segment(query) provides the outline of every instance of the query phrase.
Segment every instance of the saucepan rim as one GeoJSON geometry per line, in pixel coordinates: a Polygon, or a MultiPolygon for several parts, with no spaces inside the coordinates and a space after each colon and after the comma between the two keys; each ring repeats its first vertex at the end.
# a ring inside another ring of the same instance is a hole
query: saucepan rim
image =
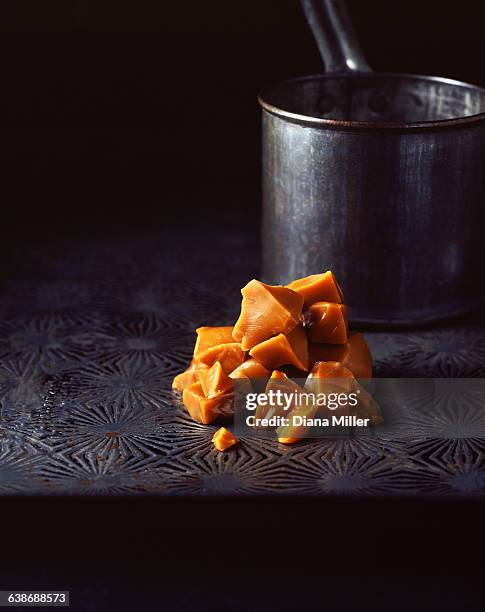
{"type": "Polygon", "coordinates": [[[447,129],[461,127],[465,127],[485,121],[485,112],[467,116],[461,116],[447,119],[413,122],[376,122],[321,118],[295,113],[271,104],[266,98],[277,88],[287,85],[291,85],[308,80],[322,80],[340,78],[349,78],[353,79],[368,78],[413,79],[438,82],[445,84],[474,90],[482,93],[485,97],[485,88],[465,82],[444,77],[403,73],[384,73],[363,72],[352,74],[346,73],[318,74],[302,76],[274,83],[262,89],[258,96],[258,101],[265,111],[294,123],[314,127],[327,129],[358,130],[426,130],[447,129]]]}

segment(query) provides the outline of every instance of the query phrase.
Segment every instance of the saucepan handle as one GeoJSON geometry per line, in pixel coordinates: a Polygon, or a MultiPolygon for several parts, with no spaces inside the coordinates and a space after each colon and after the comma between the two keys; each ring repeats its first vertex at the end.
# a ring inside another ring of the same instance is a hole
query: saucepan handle
{"type": "Polygon", "coordinates": [[[349,17],[345,0],[301,0],[304,12],[317,44],[325,66],[326,73],[361,72],[370,72],[371,70],[360,48],[349,17]]]}

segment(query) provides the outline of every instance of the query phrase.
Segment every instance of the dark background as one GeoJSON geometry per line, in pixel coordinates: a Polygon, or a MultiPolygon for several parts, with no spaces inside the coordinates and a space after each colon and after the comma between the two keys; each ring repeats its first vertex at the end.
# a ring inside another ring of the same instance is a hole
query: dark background
{"type": "MultiPolygon", "coordinates": [[[[231,215],[244,209],[258,214],[260,174],[260,111],[255,97],[263,85],[283,78],[320,72],[323,66],[297,0],[222,0],[173,2],[144,0],[2,0],[0,24],[0,100],[3,225],[10,240],[17,241],[48,232],[111,231],[119,226],[150,227],[176,216],[189,222],[199,215],[209,217],[224,210],[231,215]]],[[[485,85],[483,68],[485,4],[480,0],[449,3],[443,1],[351,0],[349,4],[356,30],[371,65],[378,70],[444,75],[485,85]]]]}
{"type": "MultiPolygon", "coordinates": [[[[255,96],[264,84],[289,77],[320,72],[322,65],[297,0],[221,0],[173,2],[136,0],[2,0],[0,11],[0,158],[2,197],[2,250],[59,235],[88,234],[102,236],[199,221],[239,223],[243,214],[259,215],[260,153],[260,114],[255,96]]],[[[482,504],[387,500],[322,500],[181,500],[2,500],[0,588],[71,588],[81,610],[162,609],[211,610],[312,608],[312,599],[322,609],[446,610],[477,609],[483,563],[475,564],[473,555],[483,550],[482,504]],[[295,530],[301,523],[321,526],[319,532],[295,530]],[[260,595],[261,587],[270,589],[270,595],[260,595]]],[[[444,75],[485,85],[484,1],[478,0],[451,3],[435,0],[350,0],[350,10],[367,59],[376,70],[444,75]]]]}

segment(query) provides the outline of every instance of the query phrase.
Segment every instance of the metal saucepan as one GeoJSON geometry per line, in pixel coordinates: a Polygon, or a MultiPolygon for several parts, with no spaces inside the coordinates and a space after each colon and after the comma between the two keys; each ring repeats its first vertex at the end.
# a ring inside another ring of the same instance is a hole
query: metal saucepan
{"type": "Polygon", "coordinates": [[[325,62],[327,74],[293,79],[264,89],[259,98],[263,111],[263,277],[268,282],[282,284],[296,278],[329,269],[334,271],[345,292],[354,322],[390,325],[415,324],[459,314],[476,306],[483,299],[485,251],[485,89],[445,78],[400,74],[379,74],[371,72],[357,44],[342,0],[303,0],[303,6],[325,62]]]}

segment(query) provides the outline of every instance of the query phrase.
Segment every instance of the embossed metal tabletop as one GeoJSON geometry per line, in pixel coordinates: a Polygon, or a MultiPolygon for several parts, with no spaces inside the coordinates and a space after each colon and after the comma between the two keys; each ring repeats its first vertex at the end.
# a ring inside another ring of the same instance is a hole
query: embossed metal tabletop
{"type": "MultiPolygon", "coordinates": [[[[9,278],[3,280],[0,301],[0,490],[1,494],[78,495],[134,494],[187,495],[299,495],[434,495],[457,496],[482,495],[485,490],[484,441],[451,410],[447,411],[441,437],[417,436],[398,441],[391,438],[307,440],[288,448],[272,440],[246,439],[226,453],[218,453],[210,442],[216,427],[200,425],[192,421],[170,389],[173,376],[184,368],[192,355],[195,327],[204,324],[228,324],[236,318],[240,305],[240,287],[259,272],[258,236],[230,229],[200,238],[200,231],[179,229],[131,238],[68,241],[62,240],[16,249],[9,264],[9,278]]],[[[484,313],[476,313],[458,322],[412,331],[367,333],[377,376],[485,377],[485,326],[480,325],[484,313]]]]}

